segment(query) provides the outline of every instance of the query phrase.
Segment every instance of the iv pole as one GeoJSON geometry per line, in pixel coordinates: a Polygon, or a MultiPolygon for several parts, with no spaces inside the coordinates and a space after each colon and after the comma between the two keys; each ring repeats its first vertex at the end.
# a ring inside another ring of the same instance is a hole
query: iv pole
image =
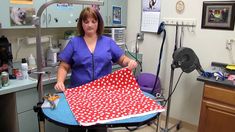
{"type": "Polygon", "coordinates": [[[40,132],[45,132],[45,121],[42,115],[41,105],[43,101],[43,85],[42,81],[43,67],[45,67],[45,61],[43,52],[43,48],[41,44],[41,16],[44,10],[49,6],[56,3],[76,4],[89,5],[104,5],[104,2],[99,0],[52,0],[43,4],[39,9],[36,16],[34,18],[34,25],[36,28],[36,50],[37,64],[38,82],[37,87],[39,102],[34,108],[35,112],[37,112],[39,129],[40,132]]]}

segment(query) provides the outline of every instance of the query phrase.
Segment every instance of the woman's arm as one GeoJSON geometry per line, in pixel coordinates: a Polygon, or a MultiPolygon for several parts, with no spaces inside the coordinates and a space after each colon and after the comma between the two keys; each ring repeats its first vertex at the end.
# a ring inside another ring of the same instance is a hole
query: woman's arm
{"type": "Polygon", "coordinates": [[[68,72],[70,69],[70,65],[62,61],[63,62],[60,62],[57,73],[57,82],[54,87],[55,87],[56,90],[61,91],[65,91],[65,87],[64,82],[68,72]]]}
{"type": "Polygon", "coordinates": [[[122,55],[119,59],[117,63],[123,67],[127,67],[128,69],[132,70],[137,67],[137,62],[129,58],[125,55],[122,55]]]}

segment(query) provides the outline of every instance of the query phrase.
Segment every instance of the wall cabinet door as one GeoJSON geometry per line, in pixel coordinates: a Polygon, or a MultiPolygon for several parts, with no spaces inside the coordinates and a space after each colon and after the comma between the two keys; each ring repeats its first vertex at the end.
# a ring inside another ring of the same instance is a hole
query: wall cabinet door
{"type": "Polygon", "coordinates": [[[127,12],[127,0],[108,0],[107,11],[108,21],[108,25],[106,26],[126,26],[127,12]]]}
{"type": "MultiPolygon", "coordinates": [[[[35,28],[33,20],[33,15],[37,15],[36,14],[41,6],[49,0],[31,0],[31,3],[25,3],[23,2],[27,0],[22,0],[22,2],[19,1],[21,0],[16,0],[20,2],[14,3],[10,2],[13,0],[3,0],[3,2],[1,2],[0,7],[3,12],[6,12],[0,15],[0,20],[2,28],[35,28]]],[[[41,16],[41,26],[42,28],[49,27],[76,27],[77,23],[77,19],[83,7],[82,5],[68,4],[52,4],[44,10],[41,16]]]]}
{"type": "MultiPolygon", "coordinates": [[[[23,2],[27,0],[22,0],[22,2],[14,3],[10,2],[13,0],[3,0],[0,5],[1,10],[7,13],[2,13],[0,16],[0,21],[2,28],[35,28],[35,26],[33,26],[33,17],[31,16],[36,15],[36,14],[38,10],[44,3],[48,1],[49,0],[33,0],[29,3],[25,3],[23,2]],[[25,14],[25,16],[21,15],[25,14]]],[[[41,26],[42,28],[49,27],[76,27],[77,23],[77,17],[78,19],[80,13],[83,8],[83,5],[69,4],[53,4],[46,8],[43,12],[41,16],[41,26]]],[[[107,26],[126,26],[127,10],[127,0],[102,0],[104,1],[104,5],[103,6],[99,6],[100,10],[100,12],[104,20],[104,25],[107,26]]]]}
{"type": "Polygon", "coordinates": [[[9,12],[8,14],[9,10],[8,12],[9,8],[8,4],[9,6],[9,1],[7,0],[2,0],[0,5],[1,13],[0,18],[1,28],[4,28],[8,25],[6,24],[9,23],[9,19],[8,21],[9,17],[9,12]]]}
{"type": "MultiPolygon", "coordinates": [[[[80,13],[83,8],[83,6],[82,5],[70,4],[60,4],[54,3],[46,8],[43,12],[41,16],[41,27],[45,28],[46,27],[76,27],[77,23],[77,18],[78,18],[80,13]]],[[[37,12],[38,10],[42,5],[48,1],[49,0],[34,0],[34,4],[36,9],[37,12]]]]}
{"type": "Polygon", "coordinates": [[[107,26],[109,22],[108,13],[107,15],[108,9],[107,8],[108,4],[108,0],[103,0],[104,4],[103,6],[99,6],[99,8],[98,8],[100,13],[102,17],[104,22],[104,26],[107,26]]]}
{"type": "Polygon", "coordinates": [[[77,23],[77,18],[78,18],[80,13],[83,8],[83,6],[82,5],[72,4],[52,4],[54,5],[50,5],[47,9],[47,27],[76,27],[77,23]]]}
{"type": "Polygon", "coordinates": [[[100,13],[102,17],[104,22],[104,26],[108,27],[111,26],[126,26],[127,8],[127,0],[102,0],[104,1],[104,5],[98,7],[100,13]]]}

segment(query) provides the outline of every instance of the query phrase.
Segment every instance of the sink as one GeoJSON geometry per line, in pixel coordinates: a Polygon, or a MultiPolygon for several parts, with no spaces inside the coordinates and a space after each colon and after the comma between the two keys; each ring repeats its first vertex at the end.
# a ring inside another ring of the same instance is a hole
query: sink
{"type": "MultiPolygon", "coordinates": [[[[42,70],[43,74],[42,75],[42,79],[43,81],[56,78],[58,66],[54,67],[44,67],[42,70]]],[[[36,79],[37,81],[38,77],[37,69],[33,69],[33,71],[32,69],[29,75],[30,78],[35,79],[36,79]]]]}

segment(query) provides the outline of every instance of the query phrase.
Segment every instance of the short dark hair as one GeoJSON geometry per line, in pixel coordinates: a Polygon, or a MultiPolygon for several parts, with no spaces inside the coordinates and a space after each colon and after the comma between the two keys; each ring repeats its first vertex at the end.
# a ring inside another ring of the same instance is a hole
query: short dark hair
{"type": "Polygon", "coordinates": [[[99,36],[103,33],[104,27],[104,23],[100,13],[99,12],[99,11],[94,8],[90,7],[85,7],[87,8],[84,8],[80,14],[77,24],[77,28],[80,35],[82,36],[86,35],[85,34],[84,30],[82,26],[82,21],[84,21],[88,19],[88,17],[91,17],[98,21],[97,35],[99,36]]]}

